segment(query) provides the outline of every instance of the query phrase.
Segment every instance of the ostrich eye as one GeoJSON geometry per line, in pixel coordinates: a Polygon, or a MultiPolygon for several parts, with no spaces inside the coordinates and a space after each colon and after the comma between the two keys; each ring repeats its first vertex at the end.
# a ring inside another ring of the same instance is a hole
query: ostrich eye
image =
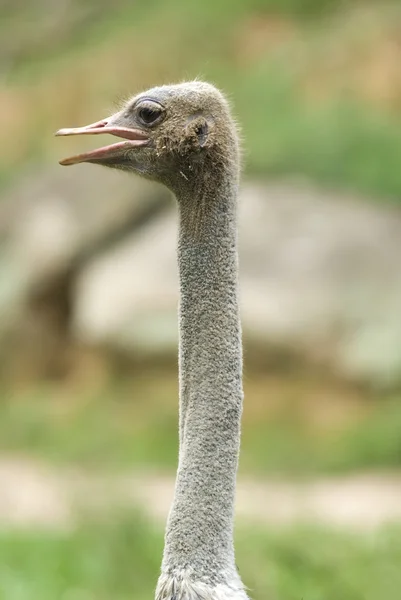
{"type": "Polygon", "coordinates": [[[139,120],[145,125],[153,125],[157,123],[161,118],[163,113],[162,108],[160,105],[154,102],[149,102],[149,101],[138,106],[137,112],[139,120]]]}

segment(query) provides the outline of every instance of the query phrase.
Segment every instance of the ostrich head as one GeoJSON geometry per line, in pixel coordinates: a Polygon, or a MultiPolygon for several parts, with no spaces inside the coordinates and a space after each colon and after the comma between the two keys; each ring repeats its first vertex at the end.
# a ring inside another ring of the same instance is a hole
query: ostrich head
{"type": "Polygon", "coordinates": [[[71,157],[59,162],[63,165],[71,165],[83,162],[87,162],[135,172],[150,179],[162,182],[175,192],[187,182],[199,183],[199,176],[213,178],[220,172],[226,172],[232,166],[237,169],[238,156],[237,139],[235,125],[230,117],[229,108],[225,99],[215,87],[207,83],[196,81],[185,83],[156,87],[138,95],[128,101],[121,110],[107,118],[84,127],[59,130],[55,135],[109,134],[122,138],[122,141],[71,157]]]}

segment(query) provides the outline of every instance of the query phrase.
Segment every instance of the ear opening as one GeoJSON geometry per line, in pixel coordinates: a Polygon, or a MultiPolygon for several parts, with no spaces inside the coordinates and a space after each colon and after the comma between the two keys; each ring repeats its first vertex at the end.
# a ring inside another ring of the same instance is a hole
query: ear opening
{"type": "Polygon", "coordinates": [[[196,139],[200,148],[204,147],[207,144],[210,133],[211,133],[212,119],[209,119],[202,115],[198,113],[191,116],[187,122],[187,130],[190,134],[194,142],[196,139]]]}
{"type": "Polygon", "coordinates": [[[209,129],[208,123],[206,119],[201,122],[197,124],[195,131],[196,135],[197,135],[200,147],[203,147],[206,143],[208,137],[209,129]]]}

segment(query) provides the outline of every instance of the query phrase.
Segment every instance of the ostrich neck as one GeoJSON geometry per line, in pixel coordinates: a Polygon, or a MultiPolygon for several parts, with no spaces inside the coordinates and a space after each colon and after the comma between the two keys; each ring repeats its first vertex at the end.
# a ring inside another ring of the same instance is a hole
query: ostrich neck
{"type": "Polygon", "coordinates": [[[180,382],[180,452],[174,500],[167,525],[163,572],[179,572],[189,568],[193,576],[212,583],[223,583],[236,575],[233,545],[233,524],[236,474],[239,450],[242,403],[242,359],[241,334],[238,305],[238,271],[236,211],[237,177],[228,176],[219,183],[179,195],[180,225],[178,256],[180,283],[180,339],[179,360],[180,382]]]}

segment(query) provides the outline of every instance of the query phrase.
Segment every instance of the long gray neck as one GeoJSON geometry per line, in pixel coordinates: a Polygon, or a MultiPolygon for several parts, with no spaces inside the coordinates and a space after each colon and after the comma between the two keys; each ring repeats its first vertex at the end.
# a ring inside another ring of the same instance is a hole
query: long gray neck
{"type": "Polygon", "coordinates": [[[174,500],[168,521],[162,570],[165,574],[189,570],[194,577],[211,584],[226,583],[228,579],[236,577],[233,543],[233,523],[236,477],[240,439],[240,423],[242,408],[242,354],[238,299],[238,274],[236,205],[237,187],[236,176],[229,173],[221,181],[179,196],[180,222],[178,253],[181,298],[180,305],[180,338],[179,361],[180,383],[180,452],[174,500]]]}

